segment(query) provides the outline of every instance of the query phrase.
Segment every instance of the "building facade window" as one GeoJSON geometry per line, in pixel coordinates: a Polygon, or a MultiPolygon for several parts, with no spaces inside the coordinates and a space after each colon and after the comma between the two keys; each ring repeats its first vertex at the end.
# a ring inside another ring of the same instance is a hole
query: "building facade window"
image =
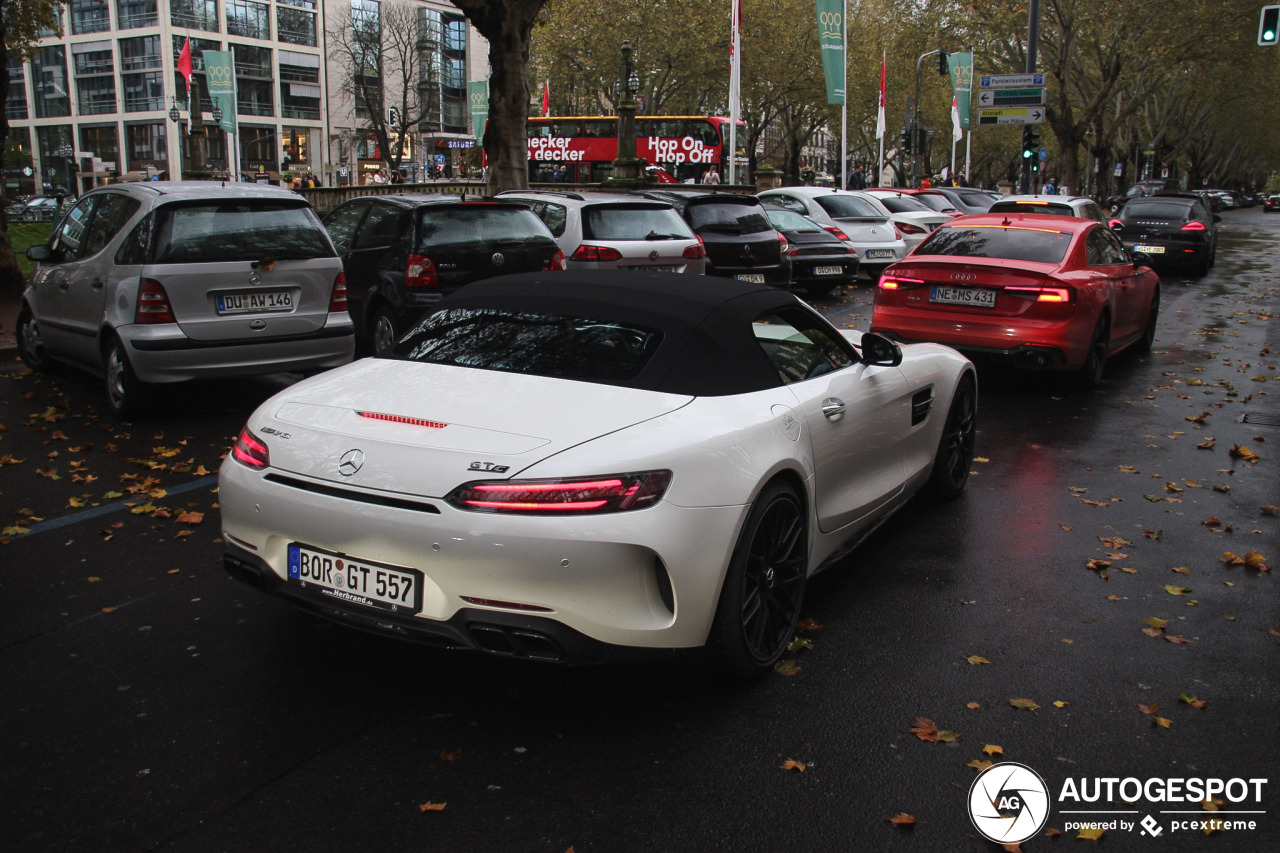
{"type": "Polygon", "coordinates": [[[270,49],[247,46],[237,46],[235,52],[235,69],[238,100],[237,110],[240,115],[261,116],[275,116],[270,49]]]}
{"type": "Polygon", "coordinates": [[[469,105],[466,87],[466,22],[464,17],[422,7],[418,20],[421,76],[419,82],[419,95],[425,115],[420,127],[423,133],[467,133],[469,126],[469,105]]]}
{"type": "Polygon", "coordinates": [[[71,32],[76,35],[108,31],[111,25],[110,20],[110,8],[106,0],[73,0],[69,5],[70,10],[71,32]]]}
{"type": "Polygon", "coordinates": [[[313,46],[317,45],[316,28],[316,16],[314,12],[305,11],[277,6],[277,39],[282,42],[300,45],[313,46]]]}
{"type": "Polygon", "coordinates": [[[117,168],[120,158],[120,147],[116,124],[114,122],[109,124],[80,125],[80,146],[79,151],[92,152],[95,157],[100,158],[103,162],[117,168]]]}
{"type": "Polygon", "coordinates": [[[171,22],[174,27],[190,28],[210,32],[219,32],[217,0],[170,0],[170,12],[171,22]]]}
{"type": "Polygon", "coordinates": [[[61,45],[53,45],[39,49],[32,60],[33,80],[35,84],[35,112],[37,118],[66,117],[71,116],[65,47],[61,45]]]}
{"type": "Polygon", "coordinates": [[[117,17],[119,29],[130,29],[155,26],[159,23],[159,17],[157,8],[159,0],[117,0],[117,17]]]}
{"type": "Polygon", "coordinates": [[[26,95],[26,64],[11,57],[7,62],[9,73],[9,87],[6,97],[6,115],[9,120],[25,119],[29,117],[28,103],[26,95]]]}
{"type": "Polygon", "coordinates": [[[167,128],[164,121],[125,124],[126,145],[126,165],[128,171],[145,171],[149,165],[157,170],[165,173],[168,169],[167,138],[167,128]]]}
{"type": "Polygon", "coordinates": [[[79,113],[83,115],[99,115],[117,112],[117,105],[112,44],[106,41],[72,44],[73,67],[77,90],[79,113]]]}
{"type": "Polygon", "coordinates": [[[381,112],[382,99],[381,84],[381,37],[380,4],[375,0],[351,0],[351,18],[353,30],[353,66],[352,70],[355,114],[358,118],[367,119],[381,112]]]}
{"type": "Polygon", "coordinates": [[[321,116],[320,57],[313,55],[281,50],[279,56],[280,100],[282,117],[289,118],[319,120],[321,116]]]}
{"type": "Polygon", "coordinates": [[[74,167],[72,161],[63,159],[58,152],[64,142],[74,144],[71,125],[49,125],[36,127],[36,143],[40,165],[42,189],[45,194],[53,194],[59,188],[74,187],[74,177],[70,172],[68,166],[74,167]]]}
{"type": "Polygon", "coordinates": [[[226,6],[227,26],[227,34],[265,40],[270,40],[270,18],[268,5],[250,0],[227,0],[226,6]]]}

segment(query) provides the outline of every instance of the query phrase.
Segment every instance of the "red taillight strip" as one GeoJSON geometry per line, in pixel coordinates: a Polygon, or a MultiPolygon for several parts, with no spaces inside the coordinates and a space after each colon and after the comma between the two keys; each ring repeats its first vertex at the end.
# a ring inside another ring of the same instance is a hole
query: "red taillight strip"
{"type": "Polygon", "coordinates": [[[948,227],[955,228],[971,228],[975,229],[990,228],[998,228],[1004,230],[1012,230],[1029,231],[1064,235],[1068,234],[1058,229],[1038,228],[1023,226],[1017,226],[1002,223],[995,225],[973,224],[966,224],[962,226],[957,226],[953,225],[948,227]]]}
{"type": "Polygon", "coordinates": [[[896,290],[903,286],[912,287],[925,284],[924,280],[909,278],[897,276],[891,277],[881,277],[878,285],[881,289],[892,290],[896,290]]]}
{"type": "Polygon", "coordinates": [[[268,467],[270,463],[268,447],[249,432],[247,425],[240,432],[231,450],[232,457],[237,461],[253,469],[262,469],[268,467]]]}
{"type": "Polygon", "coordinates": [[[172,312],[172,308],[162,284],[154,279],[142,278],[139,284],[138,299],[135,312],[134,322],[140,324],[171,323],[176,321],[172,312]]]}
{"type": "Polygon", "coordinates": [[[1061,303],[1068,303],[1072,301],[1072,289],[1064,287],[1013,286],[1007,286],[1003,289],[1007,292],[1034,294],[1038,302],[1061,303]]]}
{"type": "Polygon", "coordinates": [[[348,310],[347,289],[347,285],[344,271],[339,270],[335,279],[331,292],[330,304],[328,309],[329,313],[346,313],[348,310]]]}
{"type": "Polygon", "coordinates": [[[472,507],[490,509],[499,509],[515,511],[587,511],[601,508],[608,503],[604,500],[575,502],[571,503],[538,503],[465,500],[465,505],[472,507]]]}
{"type": "Polygon", "coordinates": [[[520,480],[477,482],[461,485],[445,499],[455,507],[477,511],[554,514],[628,511],[651,506],[660,501],[671,481],[670,471],[660,470],[586,479],[520,480]]]}
{"type": "Polygon", "coordinates": [[[446,423],[418,418],[357,410],[357,414],[361,417],[403,424],[427,427],[437,429],[443,429],[449,425],[446,423]]]}
{"type": "Polygon", "coordinates": [[[1207,229],[1204,223],[1197,221],[1191,221],[1182,226],[1180,230],[1187,231],[1205,231],[1207,229]]]}

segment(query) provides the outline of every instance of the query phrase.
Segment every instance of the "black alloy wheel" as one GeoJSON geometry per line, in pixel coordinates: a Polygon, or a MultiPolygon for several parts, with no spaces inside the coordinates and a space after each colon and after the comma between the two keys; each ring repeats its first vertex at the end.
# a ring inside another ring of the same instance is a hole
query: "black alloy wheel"
{"type": "Polygon", "coordinates": [[[800,498],[792,487],[781,482],[774,482],[767,487],[753,504],[731,560],[724,584],[712,633],[720,657],[736,675],[755,678],[772,670],[791,642],[799,615],[807,578],[807,534],[805,512],[800,498]]]}
{"type": "Polygon", "coordinates": [[[962,494],[966,486],[974,456],[976,443],[977,399],[976,387],[972,376],[966,375],[962,379],[953,396],[936,454],[930,478],[925,488],[927,494],[937,500],[952,500],[962,494]]]}
{"type": "Polygon", "coordinates": [[[1160,305],[1160,292],[1158,284],[1153,292],[1152,297],[1142,335],[1134,347],[1135,351],[1139,353],[1145,353],[1150,351],[1155,341],[1160,305]]]}
{"type": "Polygon", "coordinates": [[[1102,382],[1109,346],[1109,318],[1105,313],[1099,318],[1094,330],[1085,362],[1077,373],[1078,384],[1084,388],[1093,388],[1102,382]]]}

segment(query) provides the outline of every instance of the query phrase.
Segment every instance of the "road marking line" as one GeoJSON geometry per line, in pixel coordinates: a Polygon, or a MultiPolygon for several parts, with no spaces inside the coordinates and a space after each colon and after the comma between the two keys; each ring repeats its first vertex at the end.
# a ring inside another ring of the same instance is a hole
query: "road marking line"
{"type": "MultiPolygon", "coordinates": [[[[135,496],[66,516],[41,522],[31,526],[21,538],[71,525],[139,505],[141,500],[135,496]]],[[[218,475],[214,474],[195,481],[165,489],[167,496],[184,493],[207,485],[216,484],[218,475]]],[[[144,496],[141,502],[146,502],[144,496]]]]}

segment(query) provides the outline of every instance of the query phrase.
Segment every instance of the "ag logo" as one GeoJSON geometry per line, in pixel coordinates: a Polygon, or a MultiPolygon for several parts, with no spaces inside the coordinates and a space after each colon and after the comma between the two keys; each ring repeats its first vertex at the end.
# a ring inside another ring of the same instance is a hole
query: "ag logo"
{"type": "Polygon", "coordinates": [[[975,828],[988,839],[999,844],[1017,844],[1037,834],[1046,824],[1050,808],[1050,799],[1047,786],[1037,773],[1024,765],[1011,762],[1003,762],[989,767],[976,778],[969,792],[968,810],[975,828]]]}

